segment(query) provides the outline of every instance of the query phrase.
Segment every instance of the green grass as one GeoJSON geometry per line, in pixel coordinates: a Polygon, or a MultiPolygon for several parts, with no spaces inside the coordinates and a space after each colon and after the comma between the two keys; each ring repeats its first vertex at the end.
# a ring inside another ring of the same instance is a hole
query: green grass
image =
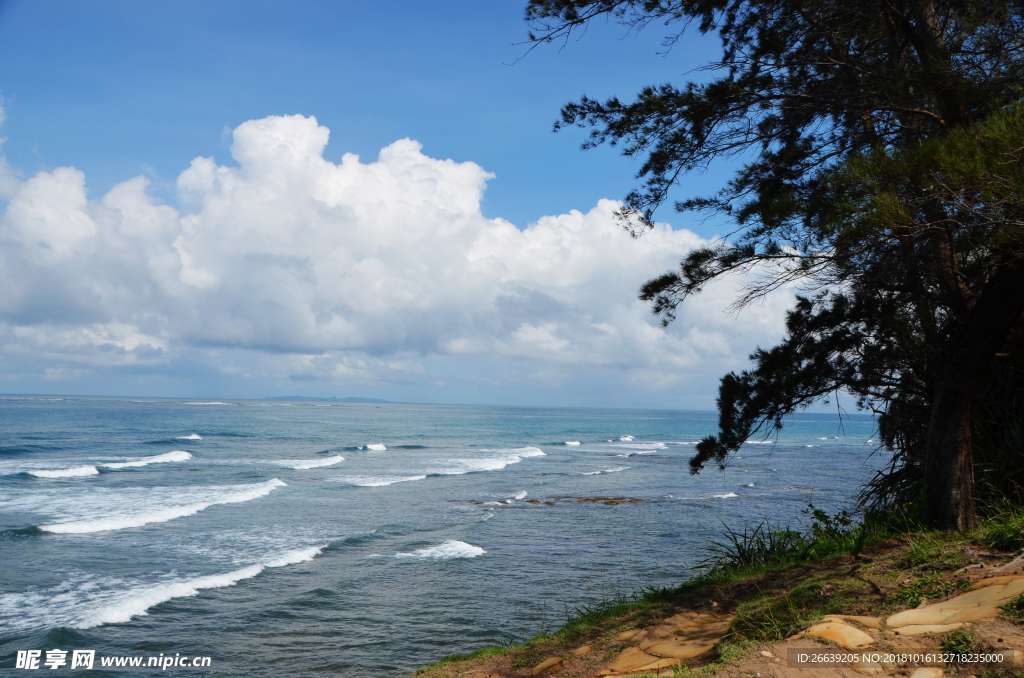
{"type": "Polygon", "coordinates": [[[941,646],[944,652],[956,654],[971,654],[983,652],[982,642],[978,635],[973,631],[965,629],[957,629],[946,635],[941,642],[941,646]]]}
{"type": "Polygon", "coordinates": [[[991,548],[1009,552],[1020,552],[1024,547],[1024,507],[1006,502],[996,507],[995,513],[983,524],[981,541],[991,548]]]}
{"type": "Polygon", "coordinates": [[[1000,616],[1009,621],[1015,624],[1024,624],[1024,593],[1008,602],[1004,605],[999,607],[1001,612],[1000,616]]]}
{"type": "Polygon", "coordinates": [[[936,573],[923,576],[908,585],[901,586],[890,597],[891,601],[903,607],[914,608],[919,606],[925,599],[940,598],[955,592],[963,592],[972,588],[969,578],[959,578],[953,581],[943,580],[940,574],[936,573]]]}
{"type": "Polygon", "coordinates": [[[432,670],[443,668],[447,666],[485,657],[492,656],[502,656],[508,653],[512,649],[508,647],[489,647],[471,653],[451,655],[440,660],[428,666],[416,670],[413,675],[420,675],[432,670]]]}
{"type": "Polygon", "coordinates": [[[831,516],[810,504],[803,513],[811,518],[810,527],[803,531],[794,530],[791,525],[773,525],[767,518],[754,527],[745,527],[742,532],[726,527],[721,540],[711,542],[706,550],[710,556],[700,564],[708,573],[745,575],[781,568],[797,563],[819,561],[839,554],[858,553],[866,547],[890,535],[896,530],[891,520],[879,514],[869,513],[857,524],[845,510],[831,516]]]}

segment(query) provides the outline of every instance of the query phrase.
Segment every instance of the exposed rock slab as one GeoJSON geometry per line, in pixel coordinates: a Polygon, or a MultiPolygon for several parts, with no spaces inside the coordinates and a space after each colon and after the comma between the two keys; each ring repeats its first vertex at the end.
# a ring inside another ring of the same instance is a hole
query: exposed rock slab
{"type": "MultiPolygon", "coordinates": [[[[890,616],[886,621],[887,626],[898,631],[908,626],[946,625],[995,617],[999,611],[997,607],[1024,593],[1024,577],[997,577],[979,581],[976,585],[981,587],[943,602],[917,609],[903,611],[890,616]]],[[[901,635],[911,635],[906,632],[901,635]]]]}
{"type": "Polygon", "coordinates": [[[830,640],[845,648],[857,648],[866,646],[875,642],[873,638],[863,631],[841,621],[828,621],[810,626],[803,634],[830,640]]]}
{"type": "Polygon", "coordinates": [[[859,673],[870,676],[873,676],[885,673],[886,668],[881,665],[880,663],[871,661],[858,660],[849,664],[850,667],[859,673]]]}
{"type": "Polygon", "coordinates": [[[878,617],[863,616],[855,615],[825,615],[822,621],[834,621],[845,622],[854,621],[866,627],[876,629],[880,629],[882,625],[882,619],[878,617]]]}
{"type": "Polygon", "coordinates": [[[1020,574],[1015,575],[1004,575],[991,577],[975,582],[975,586],[978,588],[996,585],[1002,585],[1009,584],[1011,581],[1022,578],[1020,574]]]}
{"type": "Polygon", "coordinates": [[[683,660],[698,656],[712,649],[721,639],[728,629],[732,617],[722,617],[712,614],[680,613],[664,620],[651,629],[632,629],[621,633],[615,638],[621,642],[632,642],[641,641],[639,647],[628,648],[596,675],[602,676],[629,673],[658,671],[680,664],[683,660]]]}
{"type": "Polygon", "coordinates": [[[561,657],[550,657],[539,664],[532,669],[531,675],[539,675],[557,670],[562,665],[563,661],[561,657]]]}
{"type": "Polygon", "coordinates": [[[637,647],[631,647],[624,650],[609,664],[596,674],[600,676],[612,675],[622,673],[638,672],[646,666],[658,660],[658,658],[649,655],[641,650],[637,647]]]}
{"type": "Polygon", "coordinates": [[[633,636],[638,634],[643,633],[643,629],[628,629],[614,637],[619,642],[625,642],[628,640],[633,640],[633,636]]]}
{"type": "Polygon", "coordinates": [[[650,641],[650,644],[646,643],[641,644],[641,648],[647,653],[656,657],[682,659],[694,657],[709,651],[716,644],[703,641],[650,641]]]}
{"type": "Polygon", "coordinates": [[[1024,664],[1024,652],[1017,650],[1002,650],[1003,660],[997,665],[1003,668],[1007,668],[1017,666],[1024,664]]]}
{"type": "Polygon", "coordinates": [[[963,626],[963,623],[956,623],[952,624],[913,624],[904,626],[894,629],[894,634],[902,636],[910,636],[937,633],[945,633],[954,630],[963,626]]]}

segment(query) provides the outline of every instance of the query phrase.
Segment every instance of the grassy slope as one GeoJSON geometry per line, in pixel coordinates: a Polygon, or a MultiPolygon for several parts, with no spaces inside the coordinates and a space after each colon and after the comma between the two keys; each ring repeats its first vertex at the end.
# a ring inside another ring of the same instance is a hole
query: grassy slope
{"type": "MultiPolygon", "coordinates": [[[[581,645],[592,645],[584,670],[595,670],[630,644],[615,643],[615,636],[623,630],[651,625],[681,609],[735,614],[730,631],[713,656],[701,658],[677,673],[697,678],[736,664],[755,644],[778,641],[800,631],[825,614],[837,613],[882,616],[920,604],[923,600],[959,594],[1001,561],[975,554],[1024,548],[1024,510],[1008,508],[978,531],[967,536],[877,525],[866,527],[821,515],[810,532],[804,535],[764,526],[752,532],[726,535],[717,566],[701,576],[676,588],[648,590],[634,600],[584,612],[550,635],[539,636],[515,647],[485,649],[473,654],[449,657],[415,673],[423,678],[439,678],[473,670],[529,675],[529,669],[551,656],[568,656],[581,645]],[[981,561],[987,568],[956,573],[962,566],[981,561]]],[[[959,636],[948,642],[973,642],[959,636]]]]}

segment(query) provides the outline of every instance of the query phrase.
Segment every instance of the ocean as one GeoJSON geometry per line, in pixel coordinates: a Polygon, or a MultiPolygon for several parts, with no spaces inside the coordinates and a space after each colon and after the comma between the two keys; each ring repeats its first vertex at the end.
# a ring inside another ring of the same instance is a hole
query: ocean
{"type": "Polygon", "coordinates": [[[446,655],[517,642],[558,627],[576,610],[649,586],[684,582],[704,557],[708,539],[767,517],[798,526],[808,502],[830,511],[850,506],[860,486],[885,462],[873,452],[874,421],[866,415],[805,414],[797,417],[774,440],[750,440],[724,473],[714,468],[692,477],[686,464],[698,439],[716,430],[715,412],[494,407],[369,403],[18,397],[0,397],[0,669],[33,660],[61,662],[71,671],[73,651],[95,651],[92,675],[245,676],[403,676],[446,655]],[[134,657],[146,668],[130,669],[134,657]]]}

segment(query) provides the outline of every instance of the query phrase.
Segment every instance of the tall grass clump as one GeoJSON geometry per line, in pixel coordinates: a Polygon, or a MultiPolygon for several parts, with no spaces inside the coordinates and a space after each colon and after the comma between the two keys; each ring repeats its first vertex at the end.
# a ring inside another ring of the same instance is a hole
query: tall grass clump
{"type": "Polygon", "coordinates": [[[846,510],[831,515],[809,503],[804,513],[812,518],[811,526],[803,531],[793,529],[790,524],[782,526],[765,519],[755,526],[745,527],[740,531],[726,526],[722,539],[712,540],[706,550],[710,556],[699,564],[708,577],[777,568],[804,561],[819,560],[841,553],[857,553],[867,545],[887,536],[893,529],[889,519],[877,513],[867,512],[858,523],[846,510]]]}
{"type": "Polygon", "coordinates": [[[1018,552],[1024,549],[1024,506],[1006,500],[988,509],[988,515],[983,521],[980,539],[987,546],[994,549],[1011,552],[1018,552]]]}

